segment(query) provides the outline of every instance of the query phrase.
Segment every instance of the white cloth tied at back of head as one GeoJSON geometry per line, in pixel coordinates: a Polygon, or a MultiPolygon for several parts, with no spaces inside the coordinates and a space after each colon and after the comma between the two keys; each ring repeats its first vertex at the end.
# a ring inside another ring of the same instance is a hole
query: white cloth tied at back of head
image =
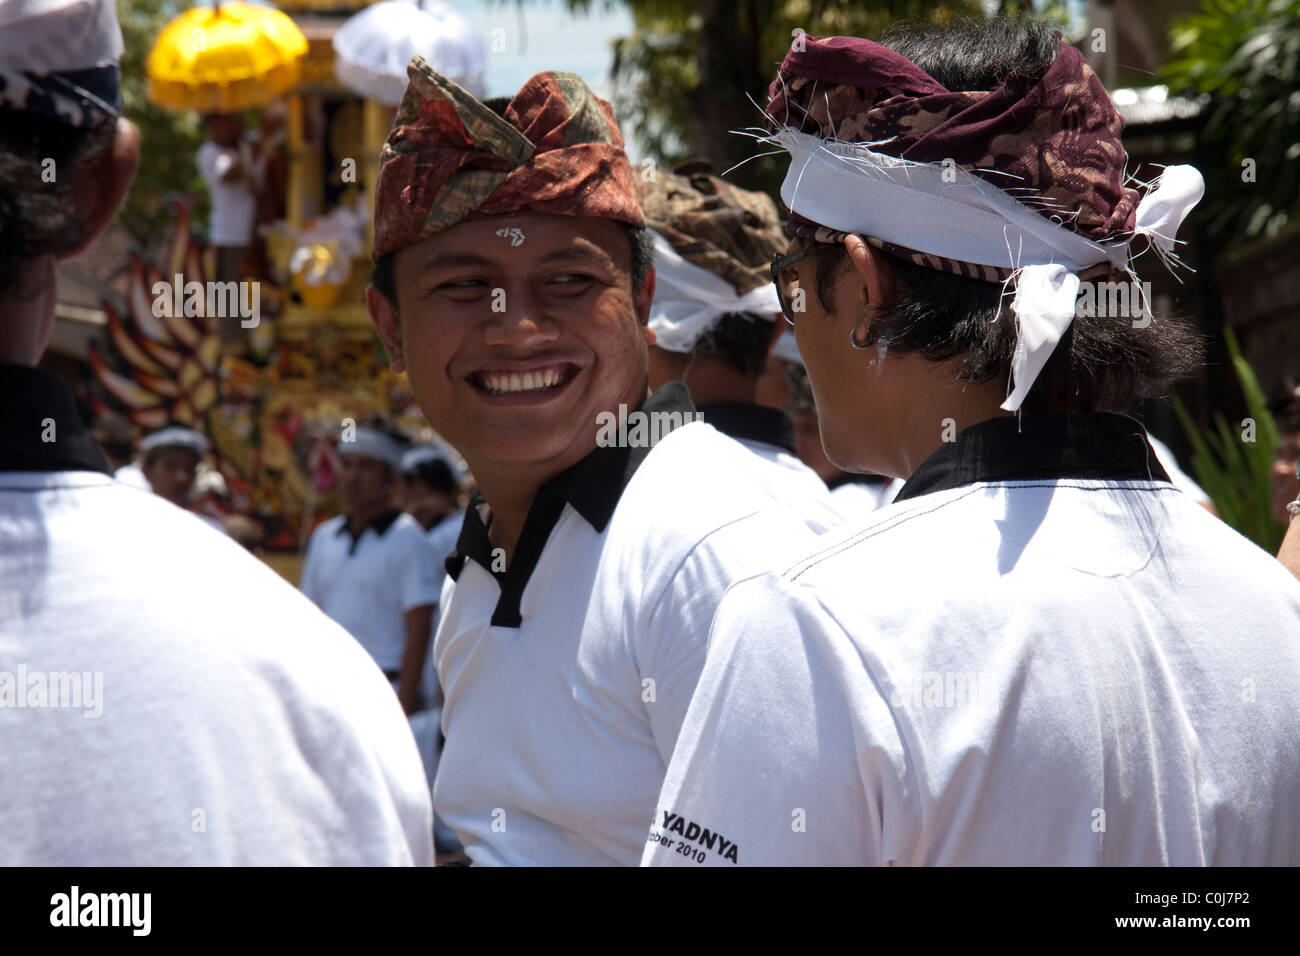
{"type": "Polygon", "coordinates": [[[780,302],[773,284],[767,283],[739,296],[730,282],[681,257],[662,234],[652,230],[656,280],[649,325],[657,334],[656,346],[671,352],[686,353],[692,351],[701,335],[709,331],[725,313],[755,313],[766,317],[780,311],[780,302]]]}
{"type": "Polygon", "coordinates": [[[798,348],[794,333],[788,328],[781,334],[771,350],[771,356],[803,366],[804,362],[798,348]]]}
{"type": "Polygon", "coordinates": [[[0,0],[0,69],[44,74],[91,69],[116,64],[121,58],[124,48],[114,0],[0,0]]]}
{"type": "MultiPolygon", "coordinates": [[[[877,143],[838,143],[786,127],[764,140],[785,148],[793,158],[780,192],[785,205],[802,217],[838,231],[868,236],[914,250],[959,261],[1014,270],[1015,295],[1010,306],[1017,319],[1017,341],[1011,367],[1014,386],[1001,408],[1016,412],[1075,315],[1080,271],[1106,262],[1134,277],[1129,260],[1132,235],[1097,243],[1055,223],[982,178],[951,164],[914,163],[871,150],[877,143]]],[[[1204,180],[1194,166],[1169,166],[1137,206],[1134,235],[1146,235],[1163,260],[1172,262],[1177,227],[1204,194],[1204,180]]]]}
{"type": "Polygon", "coordinates": [[[348,454],[365,456],[384,462],[396,470],[401,471],[403,455],[405,450],[399,442],[390,436],[378,431],[364,427],[357,427],[351,441],[340,440],[336,445],[336,449],[340,455],[348,454]]]}

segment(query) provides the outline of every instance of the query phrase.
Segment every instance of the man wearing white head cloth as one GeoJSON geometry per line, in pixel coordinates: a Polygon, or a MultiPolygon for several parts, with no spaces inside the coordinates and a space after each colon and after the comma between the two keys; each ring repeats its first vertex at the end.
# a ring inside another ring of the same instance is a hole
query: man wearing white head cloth
{"type": "Polygon", "coordinates": [[[320,525],[311,535],[300,580],[301,591],[357,639],[392,683],[407,715],[423,709],[420,687],[430,640],[433,611],[439,600],[440,584],[436,560],[419,522],[392,505],[407,444],[387,422],[375,421],[346,430],[336,447],[343,465],[339,483],[346,511],[320,525]]]}
{"type": "Polygon", "coordinates": [[[0,0],[0,403],[0,768],[0,865],[86,866],[407,864],[432,862],[430,801],[415,747],[391,690],[356,642],[274,573],[234,543],[155,496],[113,480],[104,457],[79,419],[72,391],[39,365],[54,323],[55,263],[92,244],[114,217],[134,177],[139,147],[135,126],[118,115],[117,63],[123,47],[112,0],[0,0]]]}
{"type": "Polygon", "coordinates": [[[733,585],[715,615],[708,657],[665,781],[643,861],[655,864],[1241,865],[1300,864],[1300,763],[1294,759],[1300,704],[1300,585],[1276,562],[1171,485],[1138,422],[1110,411],[1159,392],[1190,360],[1187,332],[1165,318],[1084,308],[1088,283],[1126,266],[1131,238],[1169,254],[1179,219],[1201,191],[1195,170],[1174,167],[1147,193],[1125,187],[1121,124],[1103,88],[1075,50],[1041,24],[999,20],[927,33],[896,33],[887,47],[856,38],[800,39],[772,88],[772,139],[794,155],[783,190],[798,245],[773,267],[790,310],[817,403],[826,453],[841,467],[907,478],[893,506],[828,534],[785,569],[733,585]]]}
{"type": "Polygon", "coordinates": [[[774,202],[764,194],[742,190],[709,174],[707,162],[695,161],[638,183],[642,209],[655,246],[656,285],[648,324],[657,339],[650,351],[650,386],[654,390],[672,381],[683,381],[704,421],[739,442],[752,455],[747,464],[786,506],[818,534],[843,522],[822,479],[797,457],[793,424],[782,410],[757,404],[758,385],[776,332],[774,320],[781,306],[768,274],[770,259],[785,247],[774,202]]]}

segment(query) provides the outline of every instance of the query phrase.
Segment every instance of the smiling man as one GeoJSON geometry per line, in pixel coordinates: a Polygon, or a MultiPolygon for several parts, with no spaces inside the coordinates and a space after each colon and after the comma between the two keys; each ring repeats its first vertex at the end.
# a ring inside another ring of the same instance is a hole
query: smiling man
{"type": "Polygon", "coordinates": [[[443,723],[446,741],[435,790],[435,806],[479,864],[636,864],[644,829],[703,660],[710,619],[725,587],[776,544],[797,541],[808,533],[746,469],[746,449],[699,421],[684,386],[671,384],[648,398],[649,305],[654,291],[651,250],[621,136],[609,108],[572,73],[535,75],[513,99],[481,103],[417,59],[383,156],[376,200],[375,271],[367,302],[396,370],[405,369],[430,424],[466,458],[479,486],[449,566],[434,654],[445,697],[443,723]],[[631,426],[616,445],[598,444],[600,418],[621,408],[631,426]]]}

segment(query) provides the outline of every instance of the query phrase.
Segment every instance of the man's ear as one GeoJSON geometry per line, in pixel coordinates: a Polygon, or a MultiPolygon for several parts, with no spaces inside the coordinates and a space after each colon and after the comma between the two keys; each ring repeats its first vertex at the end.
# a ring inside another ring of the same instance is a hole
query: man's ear
{"type": "Polygon", "coordinates": [[[849,234],[844,240],[846,250],[862,282],[867,302],[873,309],[879,309],[895,301],[897,293],[897,283],[887,255],[858,236],[849,234]]]}
{"type": "Polygon", "coordinates": [[[397,312],[392,303],[372,283],[366,286],[366,301],[370,315],[389,357],[390,370],[396,374],[405,371],[405,365],[400,322],[397,312]]]}
{"type": "Polygon", "coordinates": [[[83,240],[79,245],[60,254],[57,258],[64,260],[78,255],[97,240],[113,220],[129,192],[139,164],[139,134],[133,123],[123,117],[116,120],[111,145],[100,153],[91,163],[74,170],[71,193],[77,206],[85,211],[84,222],[86,231],[83,240]]]}
{"type": "Polygon", "coordinates": [[[637,315],[638,323],[642,326],[648,345],[653,346],[657,340],[657,334],[648,327],[649,314],[653,300],[656,280],[656,270],[652,265],[641,289],[634,297],[633,304],[637,315]]]}

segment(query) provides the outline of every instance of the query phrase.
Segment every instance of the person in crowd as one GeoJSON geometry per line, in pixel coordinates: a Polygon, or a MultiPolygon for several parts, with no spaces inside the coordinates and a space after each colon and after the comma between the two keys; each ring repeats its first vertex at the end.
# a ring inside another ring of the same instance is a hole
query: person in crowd
{"type": "Polygon", "coordinates": [[[336,447],[342,467],[339,483],[345,511],[314,529],[307,548],[300,583],[301,591],[357,639],[392,683],[402,707],[409,716],[425,708],[420,691],[421,677],[429,645],[433,611],[439,599],[435,561],[419,522],[393,505],[401,471],[404,441],[391,422],[375,416],[354,427],[354,434],[346,431],[336,447]]]}
{"type": "Polygon", "coordinates": [[[1248,865],[1300,863],[1300,765],[1294,758],[1300,701],[1300,581],[1169,483],[1139,422],[1113,411],[1155,396],[1200,361],[1196,332],[1170,317],[1135,324],[1131,315],[1074,316],[1083,281],[1123,281],[1137,243],[1172,255],[1177,227],[1204,189],[1194,168],[1167,166],[1159,183],[1140,190],[1126,180],[1121,118],[1081,55],[1042,22],[999,19],[924,31],[896,30],[883,45],[852,37],[809,39],[789,51],[769,92],[769,141],[792,153],[782,192],[793,246],[776,268],[784,302],[802,290],[808,307],[794,322],[832,462],[907,479],[890,508],[822,536],[814,547],[732,588],[716,613],[707,660],[651,823],[644,863],[663,865],[877,864],[1248,865]]]}
{"type": "Polygon", "coordinates": [[[208,190],[211,204],[210,242],[216,249],[217,261],[216,272],[218,281],[238,280],[243,278],[257,208],[258,164],[245,137],[243,118],[237,114],[208,114],[203,117],[203,124],[209,138],[199,148],[196,159],[200,175],[208,190]]]}
{"type": "Polygon", "coordinates": [[[769,276],[771,259],[784,248],[775,202],[765,194],[739,189],[709,174],[709,163],[696,160],[671,173],[659,172],[638,182],[642,209],[655,247],[656,282],[649,326],[657,338],[650,350],[650,386],[654,390],[671,381],[684,382],[702,419],[736,440],[754,455],[753,464],[776,489],[789,508],[818,533],[842,523],[823,480],[797,457],[793,425],[784,411],[757,404],[758,387],[774,337],[780,306],[769,276]]]}
{"type": "MultiPolygon", "coordinates": [[[[402,460],[402,508],[420,523],[424,530],[432,536],[433,532],[450,520],[454,527],[461,512],[459,471],[447,454],[435,445],[423,445],[406,450],[402,460]]],[[[454,539],[447,553],[454,549],[454,539]]]]}
{"type": "Polygon", "coordinates": [[[0,392],[6,413],[0,417],[0,726],[0,865],[42,866],[431,864],[431,807],[415,747],[391,692],[356,642],[260,562],[160,498],[114,482],[107,461],[79,418],[72,390],[40,365],[55,319],[55,263],[83,250],[103,233],[126,197],[140,157],[138,130],[122,116],[117,73],[123,43],[112,0],[49,0],[0,4],[0,392]]]}
{"type": "Polygon", "coordinates": [[[136,460],[135,449],[135,438],[131,427],[125,420],[115,417],[105,417],[96,423],[91,431],[91,435],[103,451],[115,479],[146,491],[153,490],[136,460]]]}
{"type": "Polygon", "coordinates": [[[249,552],[258,558],[262,558],[265,553],[263,546],[266,538],[265,528],[261,522],[255,518],[239,513],[233,513],[226,516],[222,522],[224,532],[249,552]]]}
{"type": "Polygon", "coordinates": [[[1300,527],[1294,520],[1294,514],[1300,510],[1300,385],[1288,379],[1270,403],[1270,409],[1277,423],[1280,437],[1275,461],[1270,472],[1271,506],[1274,519],[1287,524],[1288,528],[1278,553],[1278,558],[1287,569],[1300,579],[1300,527]]]}
{"type": "Polygon", "coordinates": [[[145,437],[140,443],[141,469],[153,492],[179,507],[188,509],[197,474],[198,466],[209,447],[209,441],[195,430],[180,425],[171,425],[158,430],[145,437]]]}
{"type": "MultiPolygon", "coordinates": [[[[464,511],[460,506],[460,466],[444,448],[430,444],[409,449],[403,454],[404,509],[425,527],[426,536],[435,561],[436,591],[440,596],[447,577],[446,560],[455,550],[464,521],[464,511]]],[[[442,692],[433,662],[432,641],[440,620],[440,608],[435,606],[431,626],[430,651],[426,656],[422,679],[422,686],[429,713],[427,721],[418,727],[413,721],[432,791],[445,740],[441,733],[442,692]]],[[[447,825],[435,808],[435,846],[440,863],[466,859],[460,842],[451,827],[447,825]]]]}
{"type": "Polygon", "coordinates": [[[1287,505],[1300,497],[1300,481],[1298,469],[1300,465],[1300,385],[1288,380],[1271,399],[1270,408],[1277,424],[1280,438],[1275,461],[1270,472],[1270,485],[1272,493],[1271,506],[1273,519],[1281,523],[1289,523],[1291,518],[1287,505]]]}
{"type": "Polygon", "coordinates": [[[480,102],[417,58],[381,159],[375,210],[374,270],[366,300],[395,372],[405,371],[428,421],[466,460],[479,486],[451,559],[434,654],[444,694],[444,747],[434,801],[476,864],[635,865],[649,817],[704,655],[712,612],[725,589],[776,547],[811,535],[752,468],[752,452],[695,418],[689,395],[682,383],[669,383],[648,396],[648,320],[655,289],[651,244],[613,111],[573,73],[545,72],[530,78],[515,96],[480,102]]]}

